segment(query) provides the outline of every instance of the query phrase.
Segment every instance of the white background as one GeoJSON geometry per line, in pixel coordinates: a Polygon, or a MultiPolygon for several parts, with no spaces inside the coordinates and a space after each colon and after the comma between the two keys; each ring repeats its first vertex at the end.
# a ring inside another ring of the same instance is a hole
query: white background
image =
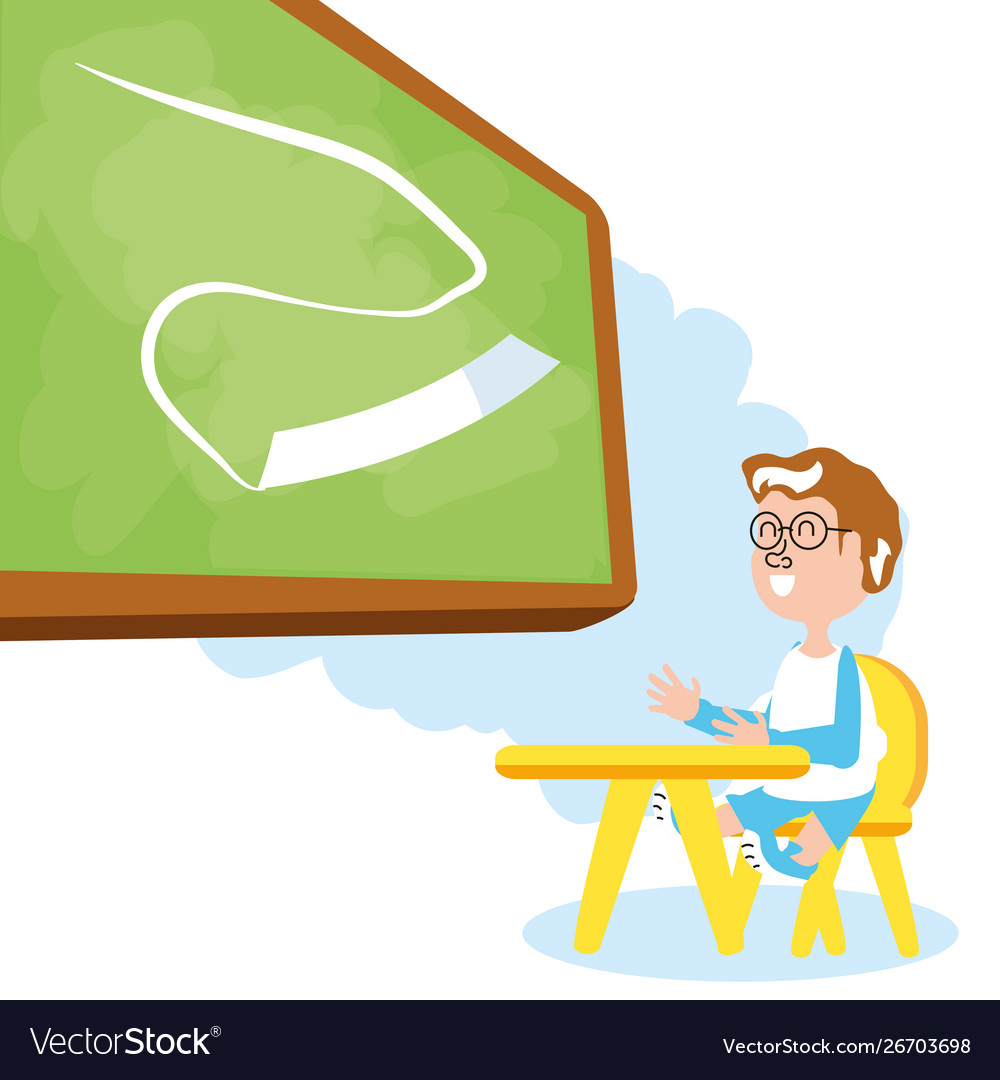
{"type": "MultiPolygon", "coordinates": [[[[744,398],[781,406],[803,423],[813,445],[831,445],[876,471],[911,519],[902,602],[882,652],[918,682],[931,716],[931,769],[912,832],[900,845],[913,900],[944,913],[959,926],[959,942],[942,955],[891,972],[796,984],[663,983],[575,968],[534,953],[520,938],[524,922],[547,908],[579,898],[595,829],[558,819],[533,783],[501,780],[492,768],[504,734],[429,733],[342,700],[317,662],[269,678],[242,682],[213,667],[194,641],[0,644],[2,939],[0,994],[9,997],[715,996],[994,997],[997,954],[995,625],[997,174],[996,6],[970,3],[580,3],[351,0],[334,8],[592,195],[609,217],[614,255],[666,281],[678,308],[711,307],[731,317],[750,335],[755,359],[744,398]]],[[[645,823],[625,888],[690,881],[674,839],[654,835],[645,823]]],[[[839,882],[874,892],[863,854],[849,850],[839,882]]],[[[502,673],[483,672],[483,693],[502,673]]]]}

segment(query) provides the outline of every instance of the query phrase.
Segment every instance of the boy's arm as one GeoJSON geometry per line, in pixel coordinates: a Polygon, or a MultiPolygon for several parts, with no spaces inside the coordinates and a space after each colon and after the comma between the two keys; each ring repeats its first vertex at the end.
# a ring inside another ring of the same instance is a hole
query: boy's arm
{"type": "MultiPolygon", "coordinates": [[[[721,730],[713,725],[713,721],[720,720],[731,725],[731,720],[727,717],[723,706],[717,706],[705,699],[699,699],[697,714],[691,719],[686,721],[687,725],[706,734],[717,736],[721,730]]],[[[765,719],[769,718],[771,691],[756,700],[750,710],[736,709],[731,710],[748,722],[756,724],[758,720],[754,712],[763,711],[765,719]]]]}
{"type": "MultiPolygon", "coordinates": [[[[700,685],[697,679],[692,678],[692,688],[688,689],[668,665],[663,665],[664,678],[651,673],[649,678],[656,689],[648,689],[647,694],[656,702],[648,707],[651,711],[663,713],[683,722],[699,731],[717,738],[722,734],[728,735],[734,723],[732,717],[728,716],[724,707],[714,705],[705,699],[700,698],[700,685]],[[721,727],[715,726],[715,720],[723,722],[721,727]]],[[[760,721],[752,710],[732,710],[741,718],[755,725],[760,721]]],[[[766,708],[765,721],[769,713],[770,692],[753,704],[755,709],[766,708]]],[[[761,739],[754,738],[753,742],[766,741],[761,739]]]]}
{"type": "Polygon", "coordinates": [[[820,727],[801,729],[785,732],[769,729],[770,742],[775,745],[796,745],[806,749],[813,763],[829,764],[841,768],[849,767],[857,761],[860,753],[860,688],[858,668],[851,651],[844,646],[839,660],[834,724],[820,727]]]}

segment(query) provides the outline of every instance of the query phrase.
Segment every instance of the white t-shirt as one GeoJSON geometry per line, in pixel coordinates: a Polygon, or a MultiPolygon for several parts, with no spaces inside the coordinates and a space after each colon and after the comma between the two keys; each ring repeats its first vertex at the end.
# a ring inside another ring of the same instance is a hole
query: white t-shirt
{"type": "MultiPolygon", "coordinates": [[[[763,712],[770,701],[769,729],[786,732],[831,725],[835,722],[836,696],[841,648],[822,658],[805,656],[798,645],[784,659],[777,674],[773,691],[755,702],[752,708],[763,712]]],[[[888,749],[885,734],[877,724],[872,693],[859,668],[860,708],[860,749],[857,761],[845,768],[814,762],[804,776],[791,779],[757,781],[739,785],[744,792],[763,786],[765,793],[777,798],[801,801],[835,801],[859,796],[871,791],[875,784],[878,764],[888,749]]]]}

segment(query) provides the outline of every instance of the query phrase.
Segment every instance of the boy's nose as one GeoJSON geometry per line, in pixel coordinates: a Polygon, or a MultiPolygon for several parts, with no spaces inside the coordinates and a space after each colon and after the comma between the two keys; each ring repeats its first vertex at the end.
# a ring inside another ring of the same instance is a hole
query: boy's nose
{"type": "Polygon", "coordinates": [[[769,568],[778,569],[790,569],[792,565],[792,558],[785,553],[787,548],[787,542],[783,537],[780,544],[775,548],[767,552],[765,559],[765,563],[769,568]]]}

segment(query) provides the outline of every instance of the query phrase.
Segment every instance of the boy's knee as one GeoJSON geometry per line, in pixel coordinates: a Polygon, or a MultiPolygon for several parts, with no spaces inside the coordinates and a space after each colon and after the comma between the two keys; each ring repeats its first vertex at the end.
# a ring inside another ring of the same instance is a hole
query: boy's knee
{"type": "Polygon", "coordinates": [[[723,836],[729,836],[737,834],[744,831],[744,827],[729,803],[724,803],[716,809],[717,819],[720,829],[723,836]]]}

